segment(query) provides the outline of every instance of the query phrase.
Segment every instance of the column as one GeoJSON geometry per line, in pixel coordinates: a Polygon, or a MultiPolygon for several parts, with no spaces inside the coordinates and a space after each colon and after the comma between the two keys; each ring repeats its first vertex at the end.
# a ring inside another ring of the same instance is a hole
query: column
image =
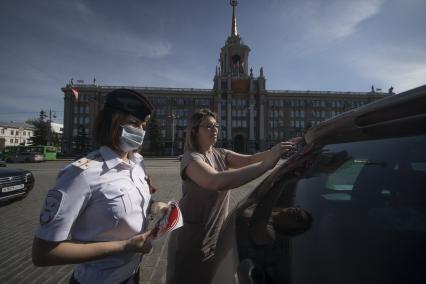
{"type": "Polygon", "coordinates": [[[228,91],[227,94],[227,132],[228,148],[232,148],[232,96],[231,92],[228,91]]]}
{"type": "MultiPolygon", "coordinates": [[[[222,142],[223,144],[223,137],[221,137],[221,131],[222,123],[221,106],[221,95],[219,92],[215,94],[216,100],[217,112],[216,110],[217,118],[217,122],[219,122],[219,126],[218,133],[219,138],[222,142]]],[[[220,146],[222,146],[221,144],[220,146]]]]}
{"type": "Polygon", "coordinates": [[[265,99],[263,94],[260,94],[259,107],[260,111],[259,112],[259,137],[260,147],[262,150],[266,148],[265,141],[265,139],[264,118],[265,113],[264,108],[265,99]]]}
{"type": "Polygon", "coordinates": [[[67,153],[67,154],[71,154],[72,149],[73,125],[73,117],[74,115],[73,110],[73,106],[74,104],[72,95],[66,91],[64,93],[64,126],[62,138],[62,147],[61,151],[67,153]]]}
{"type": "Polygon", "coordinates": [[[254,132],[254,106],[255,108],[254,94],[250,92],[249,97],[249,134],[248,149],[249,153],[254,153],[256,152],[254,132]]]}
{"type": "Polygon", "coordinates": [[[249,140],[254,140],[254,104],[255,104],[254,100],[254,96],[255,95],[251,94],[249,96],[249,140]]]}

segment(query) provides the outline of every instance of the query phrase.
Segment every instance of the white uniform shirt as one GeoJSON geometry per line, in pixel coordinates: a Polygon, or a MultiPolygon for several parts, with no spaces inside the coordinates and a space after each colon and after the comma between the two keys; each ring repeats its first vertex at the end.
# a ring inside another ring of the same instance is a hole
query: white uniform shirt
{"type": "MultiPolygon", "coordinates": [[[[40,215],[40,224],[36,232],[36,238],[52,241],[63,241],[69,239],[77,241],[97,242],[102,241],[125,240],[137,234],[144,232],[147,226],[146,216],[151,197],[148,185],[146,181],[142,155],[136,154],[129,155],[130,165],[118,157],[116,153],[109,148],[104,146],[82,159],[69,165],[60,172],[55,186],[48,193],[40,215]]],[[[81,283],[118,283],[127,279],[138,269],[142,254],[136,253],[122,253],[110,257],[77,265],[74,272],[75,278],[81,283]]]]}

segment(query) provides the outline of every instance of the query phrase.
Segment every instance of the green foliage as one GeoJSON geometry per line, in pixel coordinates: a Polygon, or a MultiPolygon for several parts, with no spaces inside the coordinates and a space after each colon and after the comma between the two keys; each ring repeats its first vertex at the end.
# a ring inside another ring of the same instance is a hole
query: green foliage
{"type": "Polygon", "coordinates": [[[40,110],[40,115],[38,119],[29,120],[26,122],[34,126],[34,130],[33,135],[29,140],[31,145],[47,145],[47,140],[49,136],[49,128],[50,126],[48,121],[44,121],[47,116],[43,110],[40,110]]]}

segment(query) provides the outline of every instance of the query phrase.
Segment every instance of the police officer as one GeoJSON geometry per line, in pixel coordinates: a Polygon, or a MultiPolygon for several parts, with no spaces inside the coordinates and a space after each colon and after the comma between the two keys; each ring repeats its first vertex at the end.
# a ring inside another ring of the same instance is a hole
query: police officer
{"type": "Polygon", "coordinates": [[[38,266],[77,264],[69,283],[139,283],[139,267],[142,255],[151,251],[150,236],[151,231],[147,231],[147,214],[153,211],[168,210],[166,203],[152,202],[149,181],[145,172],[143,158],[137,151],[142,144],[150,115],[153,111],[153,105],[141,94],[129,89],[120,89],[110,92],[106,97],[105,106],[97,116],[93,132],[94,143],[100,148],[66,167],[59,174],[55,186],[48,191],[40,216],[40,223],[34,237],[32,255],[33,263],[38,266]]]}

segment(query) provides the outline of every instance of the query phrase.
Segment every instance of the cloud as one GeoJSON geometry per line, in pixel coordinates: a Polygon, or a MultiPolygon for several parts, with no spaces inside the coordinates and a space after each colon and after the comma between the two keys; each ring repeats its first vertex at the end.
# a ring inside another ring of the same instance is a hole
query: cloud
{"type": "Polygon", "coordinates": [[[1,96],[0,113],[0,120],[5,121],[11,120],[22,121],[37,117],[39,112],[41,109],[48,110],[50,109],[55,112],[57,116],[56,121],[62,121],[63,109],[63,95],[57,86],[38,84],[34,84],[30,81],[25,84],[3,84],[3,91],[1,96]]]}
{"type": "Polygon", "coordinates": [[[365,55],[357,54],[350,62],[359,74],[362,74],[373,81],[376,87],[388,88],[392,85],[397,93],[426,84],[426,54],[423,49],[416,49],[412,47],[389,47],[386,51],[378,52],[371,54],[365,55]]]}
{"type": "Polygon", "coordinates": [[[349,0],[344,1],[340,0],[336,0],[332,1],[327,1],[326,5],[323,1],[311,1],[306,3],[303,8],[304,10],[304,14],[303,19],[307,24],[306,28],[309,35],[326,40],[345,38],[350,36],[355,32],[357,27],[363,22],[380,12],[384,0],[359,0],[355,1],[349,0]]]}
{"type": "Polygon", "coordinates": [[[165,57],[171,54],[172,50],[172,44],[164,40],[148,40],[132,33],[112,28],[112,29],[106,31],[99,35],[94,34],[89,38],[85,38],[86,42],[90,43],[94,47],[99,48],[104,51],[112,54],[116,54],[133,57],[140,58],[157,59],[165,57]]]}
{"type": "Polygon", "coordinates": [[[77,11],[81,13],[83,15],[88,16],[92,16],[93,14],[92,10],[88,7],[85,3],[76,1],[72,1],[68,3],[67,3],[68,1],[67,1],[63,3],[73,5],[77,11]]]}
{"type": "Polygon", "coordinates": [[[202,70],[197,70],[201,73],[197,73],[195,69],[193,72],[186,72],[180,68],[176,67],[169,67],[165,69],[159,69],[152,72],[157,81],[160,86],[166,82],[167,82],[168,86],[182,88],[198,88],[211,89],[213,84],[211,80],[205,78],[207,77],[203,74],[202,70]]]}
{"type": "Polygon", "coordinates": [[[112,17],[111,15],[102,13],[92,7],[87,3],[80,1],[60,1],[48,4],[44,3],[38,4],[39,13],[35,13],[30,16],[37,24],[39,30],[44,34],[48,34],[50,40],[56,40],[61,42],[65,42],[65,47],[74,46],[73,51],[87,48],[102,55],[117,55],[138,58],[158,59],[163,58],[171,54],[173,49],[173,44],[169,41],[161,37],[161,34],[155,33],[155,30],[144,30],[140,27],[150,27],[162,20],[159,18],[141,20],[140,26],[126,26],[127,21],[112,17]],[[42,11],[48,8],[50,12],[47,17],[42,11]],[[144,24],[147,20],[150,24],[144,24]]]}

